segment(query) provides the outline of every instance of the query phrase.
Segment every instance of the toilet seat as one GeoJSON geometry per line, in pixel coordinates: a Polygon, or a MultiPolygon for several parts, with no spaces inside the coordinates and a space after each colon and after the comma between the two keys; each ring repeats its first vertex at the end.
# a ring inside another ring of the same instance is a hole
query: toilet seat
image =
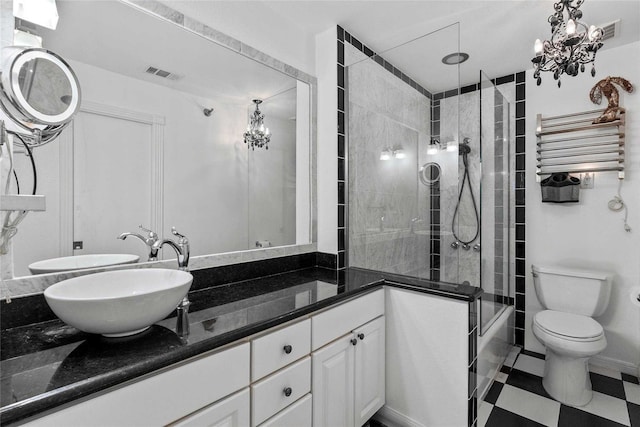
{"type": "Polygon", "coordinates": [[[573,341],[581,341],[585,342],[596,341],[603,337],[604,331],[601,325],[596,321],[590,317],[570,313],[566,313],[553,310],[545,310],[536,314],[533,320],[535,325],[545,333],[558,338],[573,341]]]}

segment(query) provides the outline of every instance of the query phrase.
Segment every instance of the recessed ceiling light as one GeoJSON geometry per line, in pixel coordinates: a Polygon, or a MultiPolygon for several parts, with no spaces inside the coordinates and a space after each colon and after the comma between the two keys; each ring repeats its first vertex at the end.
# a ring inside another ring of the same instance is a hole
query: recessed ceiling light
{"type": "Polygon", "coordinates": [[[457,52],[449,54],[442,58],[442,62],[447,65],[456,65],[465,62],[469,57],[470,56],[466,53],[462,52],[457,52]]]}

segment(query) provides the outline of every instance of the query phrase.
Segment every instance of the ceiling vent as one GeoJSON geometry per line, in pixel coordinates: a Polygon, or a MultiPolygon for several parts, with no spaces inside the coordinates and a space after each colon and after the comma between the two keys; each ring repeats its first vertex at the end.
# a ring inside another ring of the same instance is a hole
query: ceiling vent
{"type": "Polygon", "coordinates": [[[146,73],[154,75],[163,78],[176,81],[177,80],[181,79],[183,76],[160,69],[156,67],[150,66],[145,70],[146,73]]]}
{"type": "Polygon", "coordinates": [[[601,26],[604,32],[603,39],[602,38],[603,41],[614,37],[618,35],[620,30],[620,20],[618,19],[619,20],[602,25],[601,26]]]}

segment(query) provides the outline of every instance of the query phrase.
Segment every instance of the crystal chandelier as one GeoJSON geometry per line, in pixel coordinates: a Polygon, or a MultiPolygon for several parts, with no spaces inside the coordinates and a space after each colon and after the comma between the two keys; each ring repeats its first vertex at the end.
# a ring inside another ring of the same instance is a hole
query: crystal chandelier
{"type": "Polygon", "coordinates": [[[269,129],[264,127],[264,116],[259,109],[259,105],[263,101],[255,98],[253,102],[256,106],[254,111],[250,118],[250,122],[247,127],[247,130],[244,134],[244,141],[247,145],[247,148],[255,149],[255,147],[261,148],[263,147],[268,150],[268,146],[271,136],[269,129]]]}
{"type": "MultiPolygon", "coordinates": [[[[585,71],[585,64],[594,63],[597,51],[602,47],[603,29],[593,25],[589,27],[579,20],[583,14],[579,9],[585,0],[560,0],[554,4],[555,13],[548,17],[548,21],[551,26],[551,39],[542,41],[537,39],[534,46],[536,55],[532,60],[534,67],[534,77],[537,81],[537,85],[541,84],[540,71],[548,71],[553,72],[554,79],[558,81],[558,87],[561,86],[560,78],[563,73],[573,77],[585,71]]],[[[595,77],[595,66],[592,64],[591,74],[595,77]]]]}

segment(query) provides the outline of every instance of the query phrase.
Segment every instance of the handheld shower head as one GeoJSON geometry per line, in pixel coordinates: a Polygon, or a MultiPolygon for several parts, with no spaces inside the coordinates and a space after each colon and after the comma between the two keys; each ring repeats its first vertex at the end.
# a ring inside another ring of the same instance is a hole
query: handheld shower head
{"type": "Polygon", "coordinates": [[[466,155],[470,153],[471,151],[471,149],[469,145],[468,144],[468,140],[466,137],[465,140],[464,139],[463,143],[459,144],[458,149],[458,154],[461,155],[466,155]]]}

